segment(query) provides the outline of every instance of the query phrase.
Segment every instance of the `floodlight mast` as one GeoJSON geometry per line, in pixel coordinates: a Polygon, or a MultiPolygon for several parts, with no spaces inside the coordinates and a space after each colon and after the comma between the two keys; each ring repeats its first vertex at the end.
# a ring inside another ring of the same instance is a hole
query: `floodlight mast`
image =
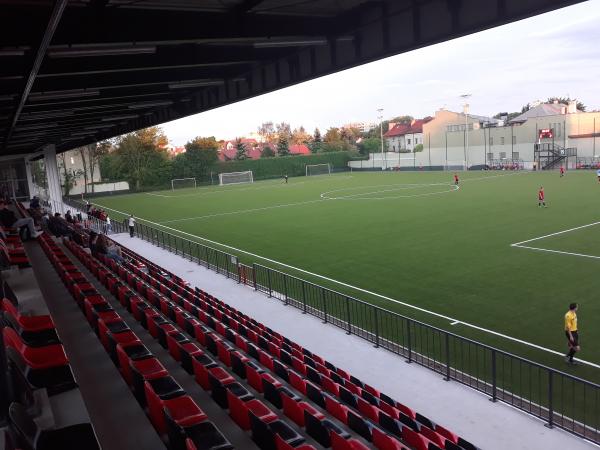
{"type": "Polygon", "coordinates": [[[463,111],[465,115],[465,149],[464,153],[465,169],[469,170],[468,169],[468,156],[469,144],[468,137],[469,139],[468,121],[469,105],[466,101],[473,95],[469,93],[460,95],[460,96],[465,102],[463,106],[463,111]]]}
{"type": "Polygon", "coordinates": [[[384,162],[384,153],[383,132],[382,124],[383,116],[383,108],[378,108],[377,110],[378,114],[378,118],[380,122],[380,137],[381,145],[382,165],[382,171],[386,170],[385,169],[384,162]]]}

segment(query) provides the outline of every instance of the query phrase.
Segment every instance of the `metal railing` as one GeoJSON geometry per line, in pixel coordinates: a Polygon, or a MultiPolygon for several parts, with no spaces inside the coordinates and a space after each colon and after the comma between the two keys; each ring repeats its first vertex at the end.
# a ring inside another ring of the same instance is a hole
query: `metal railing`
{"type": "MultiPolygon", "coordinates": [[[[444,379],[457,381],[489,396],[492,401],[501,401],[541,419],[550,427],[556,426],[600,445],[600,385],[568,374],[513,354],[424,323],[331,289],[256,263],[249,266],[241,263],[236,256],[155,228],[146,224],[136,223],[134,232],[138,237],[248,286],[299,310],[304,314],[310,314],[351,334],[405,358],[407,362],[422,365],[442,375],[444,379]]],[[[113,222],[113,230],[117,232],[129,232],[124,223],[113,222]]],[[[76,204],[69,202],[70,207],[77,208],[76,204]]]]}

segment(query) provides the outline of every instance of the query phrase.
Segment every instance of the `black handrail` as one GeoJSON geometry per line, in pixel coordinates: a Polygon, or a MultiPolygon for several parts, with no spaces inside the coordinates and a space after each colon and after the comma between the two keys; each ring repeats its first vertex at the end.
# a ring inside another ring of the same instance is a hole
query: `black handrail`
{"type": "MultiPolygon", "coordinates": [[[[136,223],[135,232],[137,236],[153,244],[173,252],[266,294],[302,311],[340,328],[348,334],[354,334],[369,342],[406,358],[407,362],[414,362],[437,372],[447,380],[454,380],[486,394],[493,401],[502,401],[545,421],[548,427],[556,426],[600,445],[600,385],[496,348],[388,310],[340,292],[256,263],[249,266],[241,263],[234,255],[147,225],[136,223]]],[[[126,225],[113,221],[114,231],[128,232],[126,225]]],[[[72,208],[81,208],[77,203],[65,200],[72,208]]]]}

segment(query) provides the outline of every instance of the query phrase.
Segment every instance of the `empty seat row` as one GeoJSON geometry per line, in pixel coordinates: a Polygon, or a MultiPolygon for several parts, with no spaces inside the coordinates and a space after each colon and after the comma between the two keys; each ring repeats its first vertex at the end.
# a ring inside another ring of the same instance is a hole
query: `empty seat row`
{"type": "Polygon", "coordinates": [[[157,358],[143,345],[141,341],[118,314],[50,237],[44,236],[39,242],[93,329],[116,365],[138,401],[145,410],[158,433],[166,439],[172,449],[198,448],[223,450],[234,448],[195,402],[170,375],[157,358]]]}
{"type": "MultiPolygon", "coordinates": [[[[107,267],[94,260],[77,245],[67,244],[74,254],[79,257],[133,315],[169,352],[182,366],[188,373],[193,374],[199,385],[204,389],[210,391],[213,399],[224,409],[228,409],[232,418],[242,429],[251,431],[252,437],[259,446],[266,449],[277,448],[283,449],[292,448],[302,444],[305,439],[285,421],[281,419],[261,401],[257,399],[209,354],[217,355],[216,342],[211,340],[212,346],[204,338],[198,341],[202,348],[193,342],[176,326],[166,319],[162,312],[166,304],[160,309],[153,308],[151,303],[145,301],[126,284],[126,273],[112,260],[105,261],[115,269],[114,273],[107,267]],[[123,277],[122,282],[118,277],[119,271],[123,277]]],[[[116,346],[119,353],[128,351],[128,345],[116,346]]],[[[303,450],[313,449],[311,445],[302,445],[303,450]]],[[[135,286],[137,281],[130,278],[131,285],[135,286]]],[[[192,325],[201,326],[200,322],[196,320],[192,325]]],[[[187,331],[187,327],[182,328],[187,331]]]]}
{"type": "MultiPolygon", "coordinates": [[[[417,448],[456,448],[473,449],[475,446],[441,426],[378,391],[312,353],[235,310],[201,290],[192,290],[186,282],[127,249],[123,249],[134,264],[129,268],[147,283],[185,308],[188,304],[182,304],[182,299],[187,299],[199,306],[205,306],[210,316],[207,322],[224,320],[225,327],[241,324],[247,336],[272,354],[274,360],[280,362],[278,375],[284,374],[284,364],[299,372],[303,378],[308,378],[309,385],[308,392],[316,403],[323,407],[328,405],[336,410],[343,422],[348,424],[366,439],[374,442],[379,448],[387,448],[395,437],[417,448]],[[343,408],[349,408],[349,414],[339,413],[343,408]],[[338,403],[342,407],[336,407],[334,402],[338,403]],[[381,434],[382,429],[386,431],[385,435],[381,434]]],[[[194,315],[203,318],[203,310],[193,310],[194,315]]],[[[121,273],[125,280],[131,283],[131,274],[121,273]]],[[[167,301],[161,304],[168,309],[167,301]]],[[[219,322],[214,327],[224,327],[219,322]]],[[[124,271],[123,266],[118,269],[124,271]]]]}

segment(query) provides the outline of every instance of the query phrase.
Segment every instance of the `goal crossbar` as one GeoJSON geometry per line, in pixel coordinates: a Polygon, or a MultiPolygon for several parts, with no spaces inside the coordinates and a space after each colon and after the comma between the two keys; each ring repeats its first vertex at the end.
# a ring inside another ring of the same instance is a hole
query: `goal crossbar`
{"type": "Polygon", "coordinates": [[[182,178],[172,179],[171,182],[172,190],[175,190],[175,185],[180,183],[185,184],[187,183],[188,185],[183,187],[190,187],[193,185],[194,189],[195,188],[197,187],[196,178],[192,177],[188,178],[182,178]]]}
{"type": "Polygon", "coordinates": [[[320,164],[306,165],[306,176],[310,176],[328,174],[328,176],[331,172],[331,165],[328,163],[323,163],[325,164],[320,164]]]}
{"type": "Polygon", "coordinates": [[[239,172],[219,173],[219,184],[221,185],[232,184],[253,183],[253,171],[244,171],[243,172],[239,172]]]}

